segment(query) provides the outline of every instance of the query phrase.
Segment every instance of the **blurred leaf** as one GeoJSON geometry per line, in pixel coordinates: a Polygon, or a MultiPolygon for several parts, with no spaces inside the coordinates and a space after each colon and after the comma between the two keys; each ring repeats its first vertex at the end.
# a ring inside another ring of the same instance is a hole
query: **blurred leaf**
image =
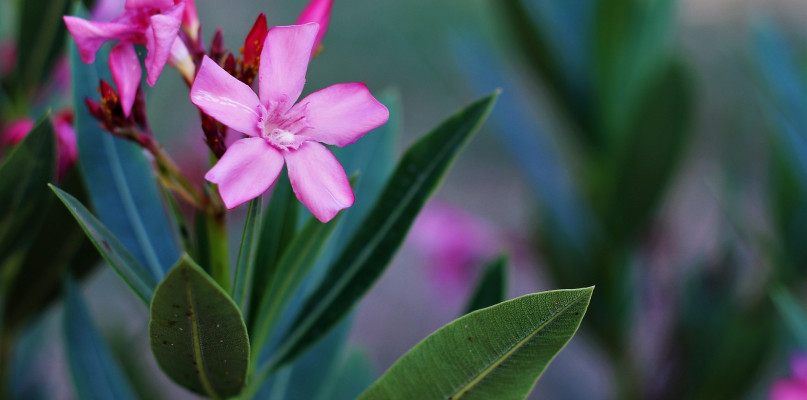
{"type": "Polygon", "coordinates": [[[85,97],[98,100],[97,86],[101,77],[109,81],[109,72],[106,66],[107,55],[101,50],[94,65],[86,65],[81,61],[75,43],[70,43],[70,59],[73,93],[73,103],[77,105],[75,123],[79,149],[79,163],[94,208],[99,218],[138,261],[149,268],[154,278],[160,279],[179,256],[177,231],[166,211],[151,163],[139,146],[133,143],[113,136],[103,130],[83,105],[85,97]]]}
{"type": "Polygon", "coordinates": [[[400,358],[385,374],[360,396],[358,400],[409,399],[525,399],[546,367],[576,332],[588,306],[593,287],[582,289],[552,291],[523,296],[461,317],[433,333],[400,358]]]}
{"type": "Polygon", "coordinates": [[[246,219],[236,266],[235,275],[235,279],[233,287],[233,300],[240,309],[244,310],[246,303],[250,280],[254,269],[256,256],[258,250],[258,246],[262,205],[262,195],[250,201],[248,213],[246,219]]]}
{"type": "Polygon", "coordinates": [[[71,213],[102,256],[143,302],[149,304],[153,294],[156,283],[153,278],[148,272],[123,246],[112,233],[79,202],[74,197],[54,186],[49,185],[71,213]]]}
{"type": "Polygon", "coordinates": [[[335,262],[320,285],[309,297],[278,350],[259,376],[269,372],[293,359],[323,336],[353,307],[385,269],[426,200],[434,192],[459,152],[470,139],[482,123],[492,107],[498,92],[472,104],[447,120],[413,145],[404,155],[375,205],[335,262]]]}
{"type": "Polygon", "coordinates": [[[282,257],[277,264],[276,271],[264,293],[260,302],[255,325],[250,333],[253,350],[253,355],[257,356],[267,343],[282,313],[295,291],[309,274],[310,269],[314,264],[323,248],[341,219],[340,214],[327,223],[323,223],[311,216],[303,228],[295,235],[293,240],[286,247],[282,257]]]}
{"type": "MultiPolygon", "coordinates": [[[[37,229],[33,225],[27,228],[36,232],[36,236],[22,258],[13,280],[8,284],[6,305],[14,305],[5,309],[3,323],[7,327],[14,327],[26,322],[31,317],[45,310],[47,305],[61,294],[65,273],[69,272],[74,278],[81,278],[88,274],[100,261],[98,252],[65,207],[57,201],[49,201],[46,209],[38,211],[45,222],[37,229]]],[[[78,174],[75,170],[66,176],[61,185],[80,197],[87,198],[78,174]]],[[[46,196],[55,196],[49,190],[46,196]]]]}
{"type": "Polygon", "coordinates": [[[508,260],[506,256],[501,255],[486,266],[468,303],[463,314],[465,314],[503,302],[507,296],[507,270],[508,260]]]}
{"type": "Polygon", "coordinates": [[[336,383],[327,399],[336,400],[354,400],[373,383],[377,376],[375,372],[369,357],[365,351],[357,349],[349,352],[337,371],[338,375],[335,380],[336,383]]]}
{"type": "Polygon", "coordinates": [[[770,295],[780,315],[794,338],[796,338],[801,348],[807,348],[807,311],[803,308],[792,294],[785,287],[779,287],[771,290],[770,295]]]}
{"type": "Polygon", "coordinates": [[[46,185],[52,178],[55,171],[55,142],[53,128],[47,116],[42,117],[22,142],[16,146],[0,165],[0,217],[0,267],[11,261],[12,255],[25,250],[34,238],[39,227],[43,222],[43,211],[51,200],[46,185]]]}
{"type": "Polygon", "coordinates": [[[289,182],[285,168],[276,181],[270,202],[262,221],[258,247],[255,262],[256,267],[254,271],[252,282],[252,291],[249,304],[247,324],[249,331],[253,332],[261,301],[267,294],[266,290],[271,284],[278,269],[278,262],[287,246],[294,236],[295,229],[297,225],[297,213],[298,202],[289,182]]]}
{"type": "Polygon", "coordinates": [[[249,342],[245,325],[238,307],[216,283],[187,256],[183,255],[156,289],[151,306],[149,329],[151,349],[161,369],[176,383],[196,393],[216,398],[225,398],[237,395],[245,385],[249,359],[249,342]]]}
{"type": "Polygon", "coordinates": [[[95,327],[88,310],[74,283],[69,278],[66,282],[66,299],[63,314],[63,330],[66,348],[67,358],[77,397],[83,400],[88,399],[106,400],[110,399],[123,400],[136,398],[130,384],[126,380],[119,364],[112,354],[108,345],[95,327]]]}
{"type": "Polygon", "coordinates": [[[14,83],[19,88],[19,92],[27,97],[33,96],[36,88],[42,86],[47,80],[58,58],[63,53],[67,29],[61,17],[71,12],[72,2],[68,0],[26,0],[20,2],[21,8],[19,23],[18,27],[19,31],[17,39],[17,60],[14,83]]]}

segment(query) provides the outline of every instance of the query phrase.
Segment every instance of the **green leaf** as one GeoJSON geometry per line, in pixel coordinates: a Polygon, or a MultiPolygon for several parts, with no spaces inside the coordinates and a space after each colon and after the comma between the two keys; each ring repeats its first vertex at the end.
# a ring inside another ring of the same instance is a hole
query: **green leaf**
{"type": "Polygon", "coordinates": [[[68,279],[65,284],[66,290],[66,296],[62,322],[67,358],[77,397],[81,399],[98,400],[114,399],[118,400],[137,399],[130,384],[126,379],[120,365],[113,356],[109,347],[94,325],[88,310],[74,283],[68,279]]]}
{"type": "Polygon", "coordinates": [[[400,245],[419,211],[437,187],[459,152],[478,129],[488,114],[498,96],[497,92],[472,104],[447,120],[412,146],[404,155],[375,205],[329,270],[318,288],[312,292],[279,348],[267,365],[266,371],[270,371],[279,366],[290,361],[328,332],[341,318],[347,314],[384,270],[400,245]]]}
{"type": "Polygon", "coordinates": [[[123,246],[112,233],[77,200],[69,194],[52,185],[48,185],[68,209],[105,260],[107,261],[130,288],[148,305],[152,297],[156,283],[149,273],[123,246]]]}
{"type": "Polygon", "coordinates": [[[20,93],[27,97],[33,95],[36,88],[42,86],[47,79],[60,54],[63,54],[67,29],[61,17],[69,13],[72,2],[68,0],[27,0],[20,3],[21,7],[17,50],[18,54],[14,82],[19,89],[20,93]]]}
{"type": "Polygon", "coordinates": [[[468,304],[465,309],[465,314],[500,303],[506,299],[507,293],[506,287],[507,285],[507,268],[508,260],[505,255],[501,255],[486,266],[480,279],[468,304]]]}
{"type": "Polygon", "coordinates": [[[590,301],[593,287],[583,289],[559,290],[527,295],[461,317],[433,333],[400,358],[385,374],[360,396],[358,400],[413,399],[427,400],[436,399],[494,399],[501,400],[526,398],[537,380],[551,361],[576,332],[590,301]]]}
{"type": "Polygon", "coordinates": [[[236,266],[235,277],[233,288],[233,300],[243,311],[247,298],[247,292],[249,289],[249,280],[253,273],[258,245],[262,205],[262,195],[250,201],[248,213],[246,219],[236,266]]]}
{"type": "Polygon", "coordinates": [[[298,202],[287,177],[287,172],[284,170],[276,181],[270,202],[262,222],[258,249],[255,261],[256,268],[253,275],[247,321],[250,332],[252,332],[260,309],[260,304],[278,269],[278,262],[287,246],[291,241],[297,226],[298,210],[298,202]]]}
{"type": "Polygon", "coordinates": [[[0,268],[14,253],[24,250],[34,238],[43,220],[42,210],[46,208],[51,199],[46,186],[53,176],[55,169],[55,143],[52,125],[46,115],[35,126],[22,142],[16,146],[0,165],[0,254],[7,260],[0,260],[0,268]]]}
{"type": "Polygon", "coordinates": [[[216,283],[187,255],[183,255],[156,289],[150,312],[149,332],[151,348],[160,367],[172,380],[191,391],[218,399],[235,396],[240,392],[245,384],[249,361],[249,342],[245,325],[238,307],[216,283]]]}
{"type": "Polygon", "coordinates": [[[159,189],[152,164],[138,145],[113,136],[102,129],[84,106],[85,97],[98,100],[97,89],[100,77],[110,82],[110,75],[107,66],[108,53],[103,50],[98,53],[95,64],[87,65],[82,62],[75,43],[70,42],[70,60],[73,90],[73,102],[76,106],[75,125],[79,150],[79,164],[90,195],[92,205],[99,218],[139,262],[147,267],[155,279],[160,279],[179,257],[177,228],[168,214],[159,189]]]}
{"type": "Polygon", "coordinates": [[[770,291],[770,295],[774,303],[792,336],[798,340],[799,345],[803,348],[807,348],[807,313],[792,294],[785,287],[778,287],[770,291]]]}
{"type": "Polygon", "coordinates": [[[266,344],[274,327],[276,327],[282,312],[295,292],[308,274],[341,218],[341,214],[327,223],[323,223],[312,217],[294,238],[277,264],[275,275],[266,289],[260,303],[254,328],[249,332],[252,339],[253,355],[257,356],[266,344]]]}

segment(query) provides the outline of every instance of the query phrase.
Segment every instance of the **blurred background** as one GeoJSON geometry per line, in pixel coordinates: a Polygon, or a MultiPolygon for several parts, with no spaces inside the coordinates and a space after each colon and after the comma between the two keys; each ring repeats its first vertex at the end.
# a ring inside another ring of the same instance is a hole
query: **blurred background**
{"type": "MultiPolygon", "coordinates": [[[[398,154],[421,135],[472,100],[501,87],[503,91],[490,119],[460,158],[433,201],[422,214],[395,261],[356,312],[348,343],[363,351],[378,375],[425,336],[459,316],[483,265],[501,252],[509,254],[509,297],[548,289],[598,286],[581,329],[540,380],[531,398],[568,399],[711,399],[774,398],[772,386],[793,380],[788,362],[807,348],[807,318],[804,313],[807,260],[807,3],[802,0],[381,0],[336,0],[322,53],[310,63],[305,93],[339,82],[365,81],[372,92],[400,100],[398,154]]],[[[148,113],[156,135],[193,175],[202,177],[207,156],[195,110],[187,99],[188,91],[176,70],[168,69],[148,95],[148,113]]],[[[141,346],[148,355],[144,312],[107,268],[87,279],[89,305],[104,331],[122,348],[141,346]]],[[[197,6],[207,40],[220,25],[228,48],[237,50],[259,12],[266,13],[270,25],[292,24],[305,1],[274,0],[222,2],[197,0],[197,6]]],[[[57,350],[40,354],[56,388],[69,386],[59,366],[63,356],[57,350]]],[[[5,0],[0,29],[4,43],[15,37],[14,2],[5,0]]],[[[165,380],[168,399],[187,396],[165,380]]],[[[2,109],[5,124],[14,113],[2,109]]]]}

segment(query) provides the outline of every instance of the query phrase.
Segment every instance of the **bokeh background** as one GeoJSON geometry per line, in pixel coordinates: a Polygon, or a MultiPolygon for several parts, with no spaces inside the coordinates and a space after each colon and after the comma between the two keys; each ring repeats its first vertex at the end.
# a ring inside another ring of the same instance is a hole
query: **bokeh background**
{"type": "MultiPolygon", "coordinates": [[[[598,285],[582,328],[540,380],[531,398],[568,399],[708,399],[767,398],[770,385],[788,375],[788,358],[806,346],[796,328],[804,303],[807,226],[807,4],[801,0],[445,0],[336,0],[323,52],[310,63],[306,93],[339,82],[365,81],[373,93],[395,96],[400,102],[398,153],[453,112],[478,97],[499,88],[504,90],[491,118],[461,156],[431,204],[392,265],[355,312],[350,344],[364,351],[379,374],[422,338],[458,316],[483,264],[500,251],[509,254],[509,297],[556,288],[598,285]],[[483,234],[478,245],[459,250],[452,272],[428,244],[441,244],[440,233],[459,223],[470,223],[483,234]],[[434,220],[453,212],[460,216],[435,224],[434,220]]],[[[177,71],[168,69],[148,95],[148,111],[156,135],[193,175],[202,176],[207,156],[195,111],[177,71]]],[[[121,349],[141,348],[148,355],[144,323],[147,316],[107,268],[87,280],[88,299],[102,327],[121,349]]],[[[258,13],[266,13],[270,25],[292,24],[305,2],[288,0],[196,1],[206,38],[220,25],[228,48],[237,50],[258,13]]],[[[51,384],[70,399],[56,339],[51,350],[42,355],[51,384]]],[[[4,37],[14,36],[9,13],[0,17],[4,37]]],[[[165,398],[188,397],[165,380],[165,398]]]]}

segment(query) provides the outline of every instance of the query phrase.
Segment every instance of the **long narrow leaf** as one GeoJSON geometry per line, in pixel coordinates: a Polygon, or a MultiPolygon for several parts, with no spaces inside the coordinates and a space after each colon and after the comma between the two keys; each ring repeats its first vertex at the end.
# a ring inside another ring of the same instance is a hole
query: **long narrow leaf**
{"type": "Polygon", "coordinates": [[[385,374],[360,396],[359,400],[417,399],[424,400],[460,399],[464,400],[477,399],[517,400],[526,398],[537,380],[548,365],[576,332],[588,306],[593,288],[560,290],[528,295],[471,313],[452,322],[430,335],[399,359],[385,374]]]}
{"type": "Polygon", "coordinates": [[[344,316],[348,313],[384,270],[400,245],[416,216],[428,198],[437,188],[443,177],[460,151],[478,129],[488,114],[498,96],[498,92],[472,104],[447,120],[412,146],[403,157],[374,207],[330,269],[321,284],[309,297],[278,350],[262,372],[267,373],[290,361],[322,337],[344,316]]]}
{"type": "Polygon", "coordinates": [[[120,366],[103,338],[98,332],[81,297],[72,281],[68,280],[66,284],[66,298],[63,316],[63,329],[67,353],[67,357],[76,392],[78,398],[85,400],[101,400],[114,399],[118,400],[137,399],[120,366]]]}
{"type": "Polygon", "coordinates": [[[262,208],[262,196],[260,196],[250,202],[247,216],[236,266],[235,277],[233,288],[233,300],[243,311],[249,286],[248,280],[252,275],[255,263],[256,254],[258,247],[259,234],[262,208]]]}
{"type": "Polygon", "coordinates": [[[96,218],[77,200],[69,194],[52,185],[49,185],[56,195],[66,206],[103,257],[125,282],[147,306],[150,302],[157,283],[146,269],[138,262],[103,224],[96,218]]]}
{"type": "Polygon", "coordinates": [[[465,314],[503,302],[506,298],[507,294],[507,268],[508,260],[506,256],[502,255],[486,266],[468,303],[465,309],[465,314]]]}

